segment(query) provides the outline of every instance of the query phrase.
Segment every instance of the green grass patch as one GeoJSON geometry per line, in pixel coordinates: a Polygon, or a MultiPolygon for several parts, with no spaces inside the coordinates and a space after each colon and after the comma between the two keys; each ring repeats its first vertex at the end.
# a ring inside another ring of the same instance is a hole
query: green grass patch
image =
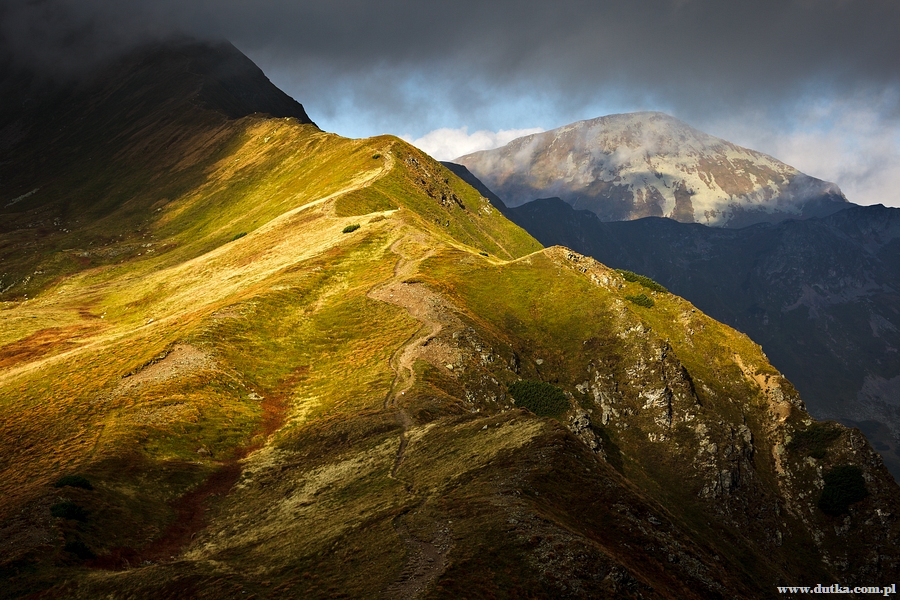
{"type": "Polygon", "coordinates": [[[536,415],[560,419],[565,412],[570,409],[570,404],[562,389],[548,383],[536,381],[523,380],[514,383],[507,388],[515,400],[517,406],[527,409],[536,415]]]}
{"type": "Polygon", "coordinates": [[[352,224],[343,228],[342,233],[350,233],[359,229],[360,228],[360,224],[352,224]]]}
{"type": "Polygon", "coordinates": [[[839,438],[841,434],[841,430],[837,427],[828,423],[814,423],[806,429],[795,433],[790,442],[786,445],[788,449],[817,459],[821,459],[825,457],[827,450],[835,440],[839,438]]]}
{"type": "Polygon", "coordinates": [[[638,295],[626,295],[625,299],[639,306],[648,308],[652,308],[655,304],[654,300],[642,293],[638,295]]]}
{"type": "Polygon", "coordinates": [[[861,469],[852,465],[843,465],[834,468],[824,475],[825,485],[818,503],[819,508],[828,515],[836,516],[848,512],[850,505],[860,501],[867,497],[869,493],[866,488],[861,469]]]}
{"type": "Polygon", "coordinates": [[[650,278],[627,270],[620,269],[616,269],[616,272],[623,276],[627,281],[637,283],[649,290],[664,293],[669,293],[666,288],[650,278]]]}
{"type": "Polygon", "coordinates": [[[339,217],[348,217],[357,216],[397,209],[397,204],[387,195],[371,187],[366,187],[362,189],[350,191],[337,197],[334,202],[335,215],[339,217]]]}
{"type": "Polygon", "coordinates": [[[467,307],[469,314],[474,315],[473,324],[483,339],[497,338],[495,348],[506,347],[511,351],[502,361],[512,361],[511,354],[542,359],[544,364],[537,368],[535,360],[521,360],[521,368],[517,376],[499,379],[506,385],[518,378],[545,381],[566,386],[581,380],[588,360],[595,360],[617,364],[621,348],[618,341],[609,343],[586,343],[587,340],[605,339],[606,333],[616,327],[617,318],[609,311],[608,292],[599,288],[579,272],[562,270],[542,252],[523,260],[504,264],[494,264],[454,250],[435,255],[424,263],[422,278],[446,293],[459,305],[467,307]]]}
{"type": "Polygon", "coordinates": [[[476,190],[454,175],[442,165],[412,146],[392,137],[395,144],[392,150],[396,166],[384,177],[373,183],[372,188],[379,191],[417,215],[425,226],[440,238],[448,237],[501,258],[516,258],[541,249],[540,243],[489,205],[476,190]]]}

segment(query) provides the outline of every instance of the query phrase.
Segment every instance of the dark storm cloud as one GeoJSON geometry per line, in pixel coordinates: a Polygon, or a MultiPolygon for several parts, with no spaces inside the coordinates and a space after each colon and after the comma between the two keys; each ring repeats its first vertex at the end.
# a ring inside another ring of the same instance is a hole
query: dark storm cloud
{"type": "Polygon", "coordinates": [[[257,62],[275,83],[304,104],[311,117],[324,128],[355,137],[389,132],[422,139],[429,131],[446,145],[453,139],[499,139],[501,129],[548,128],[614,111],[663,110],[713,134],[771,154],[815,176],[839,182],[854,202],[900,204],[894,192],[900,169],[900,0],[605,0],[511,1],[335,0],[327,3],[274,0],[0,0],[0,50],[12,50],[14,64],[28,65],[55,76],[70,76],[136,45],[173,35],[230,40],[257,62]]]}
{"type": "Polygon", "coordinates": [[[894,86],[900,83],[900,34],[900,3],[895,0],[789,0],[742,2],[724,0],[566,1],[361,2],[349,0],[317,4],[280,2],[209,2],[178,13],[183,28],[232,38],[239,46],[260,52],[275,64],[294,62],[340,75],[378,72],[396,89],[397,80],[411,75],[442,81],[442,93],[465,110],[476,107],[496,93],[543,93],[562,103],[581,104],[610,88],[668,103],[683,109],[776,101],[822,87],[834,90],[894,86]]]}
{"type": "Polygon", "coordinates": [[[3,35],[21,56],[42,64],[66,67],[156,36],[177,32],[227,39],[281,71],[294,71],[298,86],[311,90],[332,82],[348,85],[375,104],[401,102],[403,80],[437,81],[438,91],[465,112],[497,93],[539,92],[560,103],[581,104],[610,89],[683,108],[779,101],[817,86],[836,90],[893,86],[900,84],[900,34],[900,2],[893,0],[768,0],[745,2],[722,0],[566,1],[559,2],[458,0],[450,2],[336,0],[331,2],[158,0],[151,3],[95,0],[8,0],[3,7],[3,35]],[[312,79],[303,85],[304,72],[312,79]]]}
{"type": "Polygon", "coordinates": [[[69,1],[45,0],[3,0],[0,4],[0,50],[17,66],[26,67],[46,75],[67,77],[84,71],[138,44],[165,36],[172,32],[172,25],[164,20],[150,21],[147,15],[133,9],[127,2],[117,3],[92,0],[69,1]]]}

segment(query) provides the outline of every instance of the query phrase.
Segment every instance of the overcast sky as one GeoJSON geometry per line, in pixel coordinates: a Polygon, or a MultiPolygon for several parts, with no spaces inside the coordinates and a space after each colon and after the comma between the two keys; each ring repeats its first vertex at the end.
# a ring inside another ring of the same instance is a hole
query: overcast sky
{"type": "Polygon", "coordinates": [[[661,109],[707,132],[772,155],[809,174],[838,183],[852,202],[900,206],[900,80],[900,0],[621,0],[493,1],[334,0],[327,2],[216,0],[1,0],[2,36],[15,48],[18,58],[64,71],[110,51],[173,32],[230,40],[261,66],[275,83],[302,103],[319,127],[354,138],[389,132],[414,141],[441,160],[504,142],[521,135],[615,112],[661,109]]]}

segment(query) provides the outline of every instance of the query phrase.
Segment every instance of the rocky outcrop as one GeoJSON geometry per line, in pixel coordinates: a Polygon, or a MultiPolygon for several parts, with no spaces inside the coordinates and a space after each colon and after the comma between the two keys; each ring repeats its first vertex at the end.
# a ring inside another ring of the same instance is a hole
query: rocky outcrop
{"type": "Polygon", "coordinates": [[[879,206],[853,207],[821,219],[812,219],[734,230],[713,229],[658,219],[603,224],[591,212],[575,210],[560,200],[545,200],[510,209],[510,217],[546,244],[563,244],[613,267],[626,269],[649,276],[715,318],[741,330],[763,346],[771,362],[797,386],[812,415],[861,427],[882,455],[895,477],[900,477],[900,413],[896,401],[900,387],[900,323],[896,315],[896,294],[900,287],[900,270],[897,259],[900,240],[900,209],[879,206]]]}
{"type": "Polygon", "coordinates": [[[575,410],[569,418],[568,428],[579,439],[593,452],[605,459],[606,454],[603,448],[603,444],[602,440],[593,429],[589,413],[585,410],[580,408],[575,410]]]}

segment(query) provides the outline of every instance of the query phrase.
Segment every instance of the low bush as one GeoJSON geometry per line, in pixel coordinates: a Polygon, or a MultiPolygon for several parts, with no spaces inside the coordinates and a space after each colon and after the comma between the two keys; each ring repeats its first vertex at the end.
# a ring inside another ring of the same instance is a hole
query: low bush
{"type": "Polygon", "coordinates": [[[51,506],[50,511],[52,516],[58,518],[80,521],[85,521],[87,517],[86,511],[80,506],[72,502],[64,501],[51,506]]]}
{"type": "Polygon", "coordinates": [[[819,459],[823,459],[828,448],[841,434],[840,429],[833,425],[826,423],[815,423],[804,430],[795,432],[791,440],[787,445],[787,449],[819,459]]]}
{"type": "Polygon", "coordinates": [[[85,543],[80,540],[74,540],[66,543],[64,547],[64,551],[73,554],[79,558],[84,560],[88,559],[95,558],[95,555],[85,543]]]}
{"type": "Polygon", "coordinates": [[[514,383],[507,388],[513,397],[517,406],[527,409],[536,415],[548,417],[559,418],[571,407],[563,391],[559,388],[550,384],[537,381],[523,380],[514,383]]]}
{"type": "Polygon", "coordinates": [[[351,224],[342,229],[342,233],[350,233],[360,228],[360,224],[351,224]]]}
{"type": "Polygon", "coordinates": [[[623,276],[626,281],[637,283],[646,288],[652,291],[667,293],[669,292],[666,288],[650,278],[627,270],[620,269],[616,269],[616,272],[623,276]]]}
{"type": "Polygon", "coordinates": [[[835,516],[848,512],[850,504],[861,501],[869,495],[866,488],[861,469],[852,465],[843,465],[832,469],[824,475],[825,485],[818,503],[819,508],[827,514],[835,516]]]}
{"type": "Polygon", "coordinates": [[[247,233],[245,232],[242,232],[238,233],[233,237],[231,241],[235,241],[247,235],[247,233]]]}
{"type": "Polygon", "coordinates": [[[78,475],[68,475],[62,477],[54,483],[54,487],[58,488],[67,487],[65,486],[80,488],[88,490],[93,490],[93,486],[85,477],[78,475]]]}
{"type": "Polygon", "coordinates": [[[653,300],[644,294],[640,294],[635,296],[625,296],[626,299],[637,305],[649,308],[653,307],[655,303],[653,300]]]}

